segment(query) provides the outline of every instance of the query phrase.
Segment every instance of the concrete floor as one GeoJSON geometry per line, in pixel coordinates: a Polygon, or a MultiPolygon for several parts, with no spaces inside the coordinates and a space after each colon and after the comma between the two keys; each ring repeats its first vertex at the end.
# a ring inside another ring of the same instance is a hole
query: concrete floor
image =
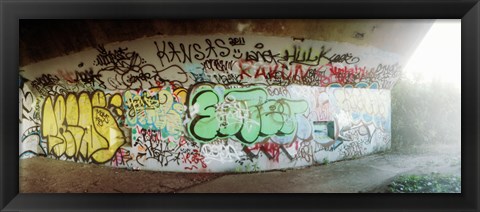
{"type": "Polygon", "coordinates": [[[369,156],[356,160],[344,161],[302,169],[261,173],[228,175],[179,191],[189,193],[205,192],[224,193],[304,193],[347,193],[370,192],[384,192],[393,178],[401,174],[413,173],[420,174],[428,174],[434,172],[457,175],[461,175],[460,162],[460,158],[451,155],[440,158],[438,154],[420,155],[410,155],[384,154],[369,156]]]}
{"type": "Polygon", "coordinates": [[[448,174],[461,175],[460,153],[440,153],[411,154],[389,153],[368,156],[358,159],[338,162],[299,169],[294,169],[256,173],[232,174],[219,174],[203,173],[199,174],[185,173],[173,173],[146,171],[132,171],[124,169],[118,169],[90,164],[81,164],[38,157],[20,160],[20,193],[27,193],[246,193],[347,193],[370,192],[384,192],[387,186],[395,176],[408,173],[425,174],[436,172],[448,174]]]}

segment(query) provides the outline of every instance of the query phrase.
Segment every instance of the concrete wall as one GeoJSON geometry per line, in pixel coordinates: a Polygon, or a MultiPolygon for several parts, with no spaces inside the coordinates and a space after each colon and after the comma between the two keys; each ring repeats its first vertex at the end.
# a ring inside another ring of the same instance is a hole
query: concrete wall
{"type": "Polygon", "coordinates": [[[136,169],[195,172],[241,172],[298,167],[356,157],[388,149],[390,145],[390,90],[399,76],[406,57],[401,54],[387,51],[368,45],[359,45],[347,42],[312,40],[290,36],[278,37],[249,33],[255,35],[223,34],[195,35],[159,35],[101,45],[78,52],[26,65],[20,68],[20,159],[40,155],[58,159],[136,169]]]}

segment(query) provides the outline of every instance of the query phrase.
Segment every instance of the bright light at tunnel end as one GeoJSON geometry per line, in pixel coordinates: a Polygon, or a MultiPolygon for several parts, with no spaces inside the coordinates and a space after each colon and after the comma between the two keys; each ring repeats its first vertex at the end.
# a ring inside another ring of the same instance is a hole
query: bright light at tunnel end
{"type": "Polygon", "coordinates": [[[425,83],[434,82],[449,83],[460,91],[461,79],[461,19],[443,19],[441,20],[436,20],[419,45],[404,68],[405,75],[409,79],[425,83]]]}

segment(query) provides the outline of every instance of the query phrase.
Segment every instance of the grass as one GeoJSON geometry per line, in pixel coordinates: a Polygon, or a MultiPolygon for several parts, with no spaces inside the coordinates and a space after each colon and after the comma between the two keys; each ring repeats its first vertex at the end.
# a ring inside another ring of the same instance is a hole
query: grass
{"type": "Polygon", "coordinates": [[[429,175],[405,175],[397,177],[388,187],[390,193],[461,193],[461,179],[459,176],[445,175],[441,175],[437,173],[433,173],[429,175]]]}
{"type": "Polygon", "coordinates": [[[327,157],[326,156],[323,160],[323,165],[328,165],[329,163],[329,161],[327,157]]]}

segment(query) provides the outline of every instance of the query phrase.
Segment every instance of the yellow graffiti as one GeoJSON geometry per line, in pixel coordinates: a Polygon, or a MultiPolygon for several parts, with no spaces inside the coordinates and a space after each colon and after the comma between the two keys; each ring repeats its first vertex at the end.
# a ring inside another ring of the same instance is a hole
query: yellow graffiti
{"type": "Polygon", "coordinates": [[[61,95],[57,96],[55,102],[52,103],[54,96],[47,97],[43,105],[42,118],[42,136],[47,139],[48,152],[60,157],[64,155],[68,158],[73,158],[76,160],[80,157],[86,160],[90,159],[94,162],[99,163],[104,163],[110,160],[115,154],[119,147],[125,143],[125,137],[119,127],[112,114],[107,108],[112,108],[118,116],[122,114],[121,106],[122,100],[121,95],[117,94],[112,96],[109,94],[105,95],[102,91],[95,91],[90,97],[88,93],[83,92],[78,95],[71,93],[67,95],[66,99],[61,95]],[[107,106],[107,98],[111,100],[107,106]]]}
{"type": "Polygon", "coordinates": [[[185,104],[186,102],[187,94],[187,90],[184,88],[178,88],[174,90],[174,95],[178,97],[180,103],[185,104]]]}

